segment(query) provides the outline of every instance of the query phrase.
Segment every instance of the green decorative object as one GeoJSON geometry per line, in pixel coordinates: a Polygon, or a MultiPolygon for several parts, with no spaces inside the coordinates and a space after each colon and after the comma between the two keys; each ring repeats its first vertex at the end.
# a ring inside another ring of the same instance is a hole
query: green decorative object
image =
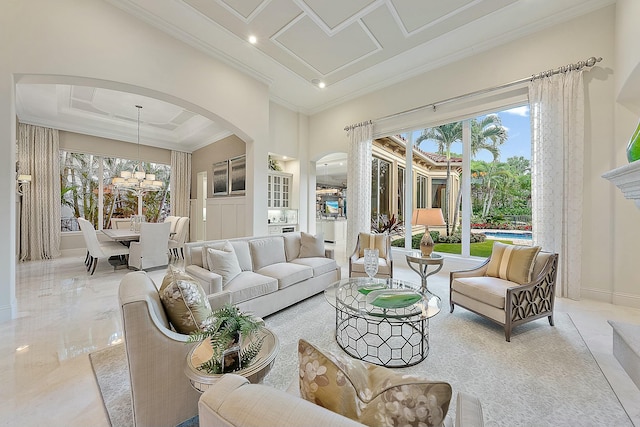
{"type": "Polygon", "coordinates": [[[627,158],[630,163],[635,161],[640,160],[640,121],[635,131],[629,141],[627,148],[627,158]]]}
{"type": "Polygon", "coordinates": [[[363,285],[358,287],[358,291],[363,294],[366,295],[373,291],[381,290],[386,288],[386,284],[384,283],[372,283],[374,284],[363,285]]]}
{"type": "Polygon", "coordinates": [[[412,305],[421,300],[423,298],[420,294],[413,292],[381,292],[372,299],[371,305],[381,308],[386,309],[404,308],[412,305]]]}

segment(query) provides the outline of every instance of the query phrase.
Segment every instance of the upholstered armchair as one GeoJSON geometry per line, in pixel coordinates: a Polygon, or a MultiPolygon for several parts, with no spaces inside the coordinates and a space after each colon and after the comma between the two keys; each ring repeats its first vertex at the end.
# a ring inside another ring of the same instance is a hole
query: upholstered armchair
{"type": "Polygon", "coordinates": [[[373,234],[360,232],[358,236],[355,249],[349,259],[349,277],[367,277],[364,268],[364,248],[378,249],[379,256],[378,271],[375,277],[380,278],[393,278],[393,268],[391,252],[391,242],[389,234],[373,234]]]}
{"type": "Polygon", "coordinates": [[[162,223],[149,223],[143,222],[140,226],[140,238],[138,242],[132,242],[130,246],[129,257],[129,266],[141,270],[155,267],[166,266],[169,260],[168,254],[168,250],[170,223],[166,222],[162,223]]]}
{"type": "Polygon", "coordinates": [[[493,259],[488,259],[482,264],[474,269],[461,271],[451,271],[450,276],[450,312],[454,311],[455,304],[489,319],[503,326],[506,340],[510,341],[512,329],[517,326],[540,318],[547,317],[550,325],[554,326],[553,315],[558,259],[558,254],[540,251],[535,254],[531,267],[524,266],[525,273],[521,280],[515,281],[516,277],[509,277],[510,270],[503,258],[502,266],[497,265],[498,270],[493,271],[496,261],[494,256],[498,243],[494,243],[493,259]],[[527,275],[526,269],[530,269],[528,280],[523,277],[527,275]]]}
{"type": "Polygon", "coordinates": [[[134,426],[173,427],[188,419],[195,417],[198,413],[197,403],[200,395],[191,385],[184,372],[187,354],[194,344],[188,344],[188,335],[180,334],[172,330],[159,296],[155,283],[144,272],[129,272],[123,278],[119,287],[119,300],[121,308],[125,347],[130,379],[134,426]]]}

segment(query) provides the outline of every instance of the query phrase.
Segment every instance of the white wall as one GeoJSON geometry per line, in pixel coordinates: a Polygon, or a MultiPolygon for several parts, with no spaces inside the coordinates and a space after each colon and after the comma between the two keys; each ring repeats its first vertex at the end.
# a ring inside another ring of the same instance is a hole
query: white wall
{"type": "Polygon", "coordinates": [[[247,229],[254,233],[267,234],[265,221],[256,221],[266,217],[266,186],[269,100],[267,86],[149,26],[101,0],[58,0],[54,1],[22,0],[3,2],[0,18],[0,138],[4,155],[0,159],[0,197],[10,202],[0,206],[0,235],[9,236],[9,240],[0,247],[0,321],[11,318],[15,309],[15,196],[14,192],[15,130],[14,84],[18,82],[84,84],[137,93],[171,102],[222,123],[247,143],[248,209],[256,215],[247,219],[247,229]]]}
{"type": "MultiPolygon", "coordinates": [[[[592,298],[640,307],[639,275],[632,259],[636,253],[635,242],[640,241],[638,222],[640,214],[627,206],[634,206],[631,201],[623,201],[614,186],[600,176],[620,163],[626,142],[617,136],[617,121],[613,83],[615,6],[606,8],[488,51],[480,52],[476,55],[316,114],[310,118],[310,159],[317,159],[329,151],[346,151],[347,137],[343,129],[345,125],[378,118],[459,95],[517,80],[541,71],[596,56],[605,58],[598,66],[585,74],[586,90],[586,122],[583,237],[584,251],[581,289],[583,298],[592,298]]],[[[424,113],[424,124],[434,124],[434,120],[442,120],[440,109],[435,114],[428,108],[424,113]]],[[[626,118],[624,127],[627,140],[635,126],[632,120],[626,118]]],[[[517,98],[517,94],[510,94],[510,100],[517,98]]]]}

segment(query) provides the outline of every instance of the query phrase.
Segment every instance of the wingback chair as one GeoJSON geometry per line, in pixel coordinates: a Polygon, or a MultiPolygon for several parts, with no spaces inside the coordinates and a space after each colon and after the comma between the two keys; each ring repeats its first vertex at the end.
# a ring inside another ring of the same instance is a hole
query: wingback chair
{"type": "Polygon", "coordinates": [[[187,240],[189,229],[189,224],[190,220],[189,217],[179,217],[175,229],[175,234],[170,237],[169,244],[169,249],[172,255],[176,257],[181,256],[181,258],[184,258],[184,247],[187,240]]]}
{"type": "Polygon", "coordinates": [[[78,218],[78,223],[82,232],[87,248],[87,255],[85,259],[85,265],[87,265],[87,271],[89,271],[92,276],[94,273],[99,259],[104,258],[108,258],[117,256],[121,258],[125,257],[130,253],[129,248],[117,242],[113,241],[100,242],[97,237],[95,228],[94,228],[92,223],[83,218],[78,218]]]}
{"type": "Polygon", "coordinates": [[[140,238],[138,242],[132,242],[130,246],[129,261],[129,266],[140,270],[167,265],[169,260],[167,255],[168,249],[170,223],[166,222],[160,223],[149,223],[143,222],[140,226],[140,238]]]}
{"type": "Polygon", "coordinates": [[[364,268],[364,248],[378,249],[379,256],[378,271],[375,277],[380,278],[393,278],[393,266],[391,252],[391,240],[389,234],[373,234],[360,232],[357,238],[355,249],[349,259],[349,277],[367,277],[364,268]]]}
{"type": "Polygon", "coordinates": [[[459,271],[451,271],[450,276],[450,312],[454,311],[455,304],[489,319],[503,326],[506,340],[510,341],[512,329],[517,326],[540,318],[547,317],[550,325],[554,325],[553,316],[558,260],[558,254],[539,251],[535,257],[532,268],[531,279],[521,284],[516,282],[498,277],[492,277],[490,269],[491,257],[474,269],[459,271]]]}
{"type": "Polygon", "coordinates": [[[193,389],[183,370],[188,353],[194,344],[187,344],[188,336],[177,333],[171,329],[155,284],[143,271],[127,273],[120,282],[119,292],[125,347],[130,379],[134,426],[173,427],[197,415],[199,411],[197,405],[200,394],[193,389]]]}

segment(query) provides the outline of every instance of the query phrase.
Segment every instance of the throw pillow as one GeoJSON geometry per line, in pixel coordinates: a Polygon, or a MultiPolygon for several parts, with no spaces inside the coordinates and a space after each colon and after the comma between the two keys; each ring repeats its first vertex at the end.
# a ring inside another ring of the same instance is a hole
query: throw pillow
{"type": "Polygon", "coordinates": [[[203,328],[210,323],[212,311],[206,295],[198,280],[192,277],[186,273],[170,265],[160,287],[159,296],[168,318],[177,333],[188,334],[192,332],[203,328]]]}
{"type": "Polygon", "coordinates": [[[223,288],[234,278],[242,272],[233,246],[227,241],[221,249],[216,249],[209,247],[207,250],[207,257],[209,269],[211,271],[222,276],[222,284],[223,288]]]}
{"type": "Polygon", "coordinates": [[[359,235],[359,256],[360,258],[364,257],[364,249],[369,248],[374,249],[378,249],[379,257],[382,258],[386,258],[386,240],[389,236],[386,234],[376,234],[364,233],[360,232],[359,235]]]}
{"type": "Polygon", "coordinates": [[[537,246],[532,247],[516,245],[508,245],[496,241],[493,246],[492,253],[487,269],[486,275],[511,281],[520,284],[524,284],[530,282],[534,264],[537,255],[541,248],[537,246]]]}
{"type": "Polygon", "coordinates": [[[300,393],[303,398],[325,408],[369,426],[442,426],[452,395],[452,387],[447,382],[431,381],[423,378],[397,373],[388,368],[371,364],[345,356],[322,352],[301,338],[298,344],[300,393]]]}
{"type": "Polygon", "coordinates": [[[301,242],[299,258],[320,257],[324,257],[325,255],[324,239],[322,234],[315,236],[309,233],[301,232],[301,242]]]}

